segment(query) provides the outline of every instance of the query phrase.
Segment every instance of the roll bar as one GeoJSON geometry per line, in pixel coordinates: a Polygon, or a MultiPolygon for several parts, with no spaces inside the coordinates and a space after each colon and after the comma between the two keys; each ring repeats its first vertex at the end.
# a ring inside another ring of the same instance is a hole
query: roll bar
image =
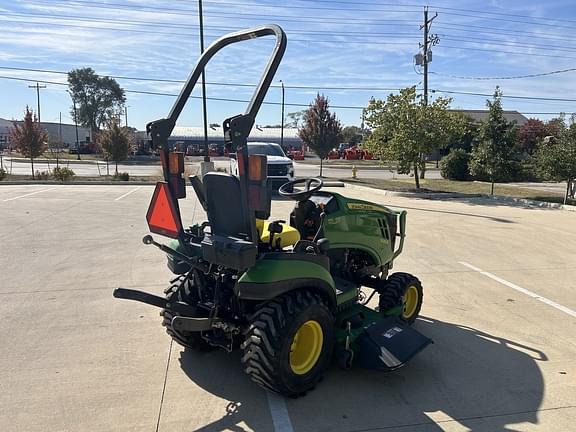
{"type": "Polygon", "coordinates": [[[198,80],[211,58],[223,48],[234,43],[266,36],[276,36],[276,44],[270,57],[264,72],[243,116],[244,124],[251,122],[248,135],[253,124],[257,114],[280,63],[286,48],[287,40],[285,33],[278,25],[269,24],[228,34],[213,42],[200,57],[195,68],[189,76],[167,118],[154,121],[147,124],[146,130],[150,134],[155,148],[163,149],[167,148],[167,141],[172,132],[179,117],[198,80]]]}

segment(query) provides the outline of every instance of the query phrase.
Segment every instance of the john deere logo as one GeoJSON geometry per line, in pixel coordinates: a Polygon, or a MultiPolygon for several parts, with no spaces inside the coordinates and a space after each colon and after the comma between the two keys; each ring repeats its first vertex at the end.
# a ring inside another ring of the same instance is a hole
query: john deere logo
{"type": "Polygon", "coordinates": [[[348,203],[347,205],[348,209],[353,210],[368,210],[379,211],[383,210],[379,207],[374,205],[369,204],[357,203],[348,203]]]}

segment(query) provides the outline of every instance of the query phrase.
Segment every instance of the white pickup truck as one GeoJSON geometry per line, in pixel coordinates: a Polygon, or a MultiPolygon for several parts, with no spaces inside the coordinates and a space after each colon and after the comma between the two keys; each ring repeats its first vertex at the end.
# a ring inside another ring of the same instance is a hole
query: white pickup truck
{"type": "MultiPolygon", "coordinates": [[[[280,145],[274,143],[258,142],[248,142],[248,151],[249,155],[259,154],[267,156],[267,170],[268,180],[271,184],[273,189],[277,189],[283,184],[295,179],[294,174],[294,166],[293,162],[284,152],[280,145]]],[[[238,168],[235,154],[231,154],[230,167],[230,172],[235,175],[238,175],[238,168]]]]}

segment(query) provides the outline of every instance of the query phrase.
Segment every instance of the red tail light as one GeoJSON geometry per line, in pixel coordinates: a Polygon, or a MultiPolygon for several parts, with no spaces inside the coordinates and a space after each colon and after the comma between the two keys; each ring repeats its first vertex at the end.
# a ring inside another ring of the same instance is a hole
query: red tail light
{"type": "Polygon", "coordinates": [[[180,216],[170,192],[167,182],[158,182],[148,209],[146,217],[149,228],[151,232],[167,236],[173,238],[178,238],[183,231],[180,216]]]}

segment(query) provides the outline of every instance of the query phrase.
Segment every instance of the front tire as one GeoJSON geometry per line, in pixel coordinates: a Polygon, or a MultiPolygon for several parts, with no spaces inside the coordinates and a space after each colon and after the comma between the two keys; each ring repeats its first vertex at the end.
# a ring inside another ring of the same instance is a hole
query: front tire
{"type": "Polygon", "coordinates": [[[423,290],[422,285],[418,278],[410,274],[401,272],[392,274],[385,282],[384,286],[380,291],[379,306],[379,310],[383,312],[402,305],[402,311],[400,318],[410,324],[414,323],[420,312],[423,301],[423,290]]]}
{"type": "Polygon", "coordinates": [[[297,291],[285,294],[262,305],[252,317],[242,348],[243,352],[242,362],[246,372],[255,383],[269,390],[291,397],[296,397],[304,394],[315,386],[331,362],[335,333],[333,316],[323,300],[317,295],[308,291],[297,291]]]}

